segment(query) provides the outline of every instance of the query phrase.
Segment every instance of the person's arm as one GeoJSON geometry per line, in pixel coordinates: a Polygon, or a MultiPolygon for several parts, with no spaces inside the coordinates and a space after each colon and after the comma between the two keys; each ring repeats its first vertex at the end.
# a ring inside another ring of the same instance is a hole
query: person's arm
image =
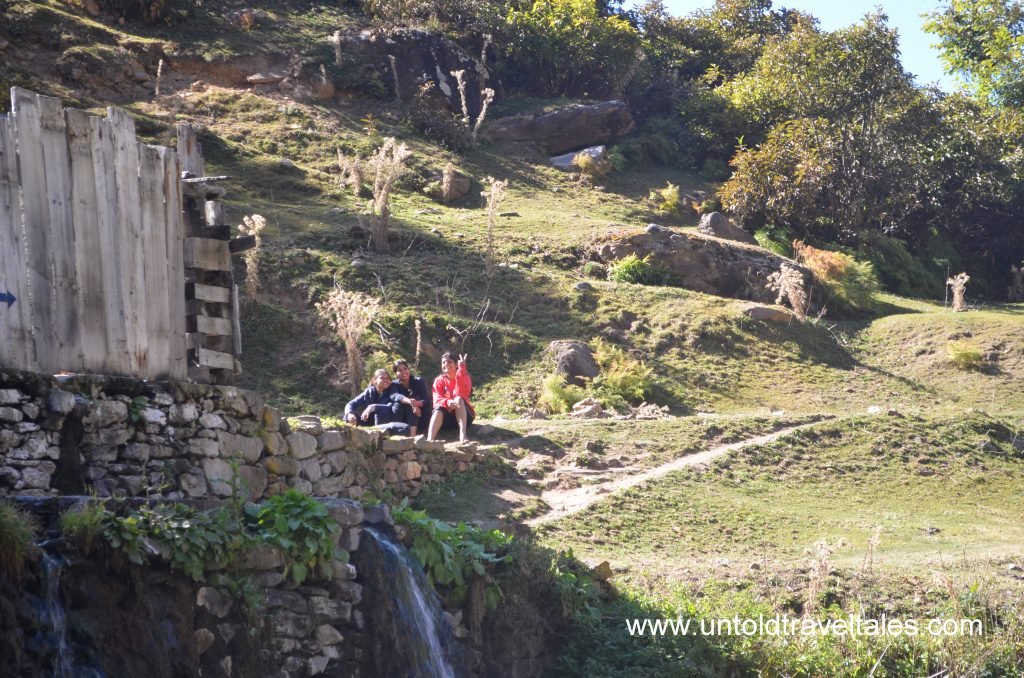
{"type": "Polygon", "coordinates": [[[421,378],[417,378],[417,380],[412,384],[415,397],[423,403],[422,407],[424,411],[432,411],[432,396],[425,380],[421,378]]]}
{"type": "Polygon", "coordinates": [[[436,378],[433,383],[433,406],[436,407],[448,408],[450,404],[449,400],[445,395],[443,384],[443,375],[436,378]]]}
{"type": "Polygon", "coordinates": [[[368,391],[364,391],[347,403],[343,417],[346,421],[349,421],[350,416],[357,418],[369,403],[369,396],[368,391]]]}
{"type": "Polygon", "coordinates": [[[456,395],[461,397],[468,402],[472,391],[472,381],[467,368],[464,362],[460,362],[456,372],[456,387],[455,391],[456,395]]]}

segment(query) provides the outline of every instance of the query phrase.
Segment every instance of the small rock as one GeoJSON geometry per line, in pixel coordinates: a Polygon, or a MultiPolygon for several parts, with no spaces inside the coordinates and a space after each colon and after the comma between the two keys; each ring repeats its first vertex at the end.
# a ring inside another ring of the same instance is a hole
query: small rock
{"type": "Polygon", "coordinates": [[[214,616],[218,618],[224,618],[230,611],[233,604],[231,597],[212,587],[201,587],[197,593],[196,604],[210,612],[214,616]]]}
{"type": "Polygon", "coordinates": [[[285,76],[278,74],[269,74],[257,73],[246,77],[246,79],[249,84],[255,85],[276,84],[283,80],[285,76]]]}
{"type": "Polygon", "coordinates": [[[874,406],[869,406],[867,409],[867,413],[870,414],[879,414],[882,410],[882,408],[878,406],[872,405],[874,406]]]}
{"type": "Polygon", "coordinates": [[[668,231],[663,227],[654,223],[649,223],[645,229],[647,233],[658,233],[668,231]]]}
{"type": "Polygon", "coordinates": [[[283,159],[278,160],[276,164],[277,168],[283,170],[293,170],[297,168],[295,162],[289,159],[283,159]]]}
{"type": "Polygon", "coordinates": [[[609,580],[613,574],[609,561],[604,561],[592,569],[592,575],[594,579],[604,582],[609,580]]]}
{"type": "Polygon", "coordinates": [[[520,213],[513,211],[509,211],[511,212],[502,212],[497,215],[500,217],[504,217],[508,218],[515,217],[520,217],[520,213]]]}
{"type": "Polygon", "coordinates": [[[794,316],[790,313],[784,310],[765,306],[755,306],[744,309],[743,314],[746,316],[757,321],[787,324],[794,320],[794,316]]]}
{"type": "Polygon", "coordinates": [[[573,289],[577,291],[590,291],[594,289],[594,287],[591,283],[584,281],[580,281],[575,284],[573,289]]]}
{"type": "Polygon", "coordinates": [[[197,650],[197,654],[202,655],[215,643],[215,635],[208,629],[204,628],[200,628],[193,633],[193,637],[197,650]]]}
{"type": "Polygon", "coordinates": [[[1024,567],[1021,566],[1017,564],[1010,564],[1006,567],[1008,571],[1020,571],[1024,570],[1024,567]]]}

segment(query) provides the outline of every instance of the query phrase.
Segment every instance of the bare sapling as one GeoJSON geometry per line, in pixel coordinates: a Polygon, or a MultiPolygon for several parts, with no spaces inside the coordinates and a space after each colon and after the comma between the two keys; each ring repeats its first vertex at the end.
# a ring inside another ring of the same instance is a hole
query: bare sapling
{"type": "MultiPolygon", "coordinates": [[[[490,88],[484,88],[481,92],[481,110],[472,126],[468,108],[466,89],[465,70],[451,71],[451,75],[455,78],[460,97],[463,124],[470,133],[471,143],[475,145],[480,128],[485,119],[489,105],[494,101],[495,91],[490,88]]],[[[483,55],[486,55],[487,42],[485,42],[483,55]]]]}
{"type": "Polygon", "coordinates": [[[388,235],[390,223],[390,198],[396,182],[406,170],[405,162],[411,154],[405,143],[399,144],[394,137],[389,137],[370,161],[371,168],[374,173],[373,198],[370,204],[372,241],[374,249],[379,252],[388,252],[388,235]]]}
{"type": "Polygon", "coordinates": [[[239,232],[243,235],[255,237],[255,246],[244,252],[243,257],[246,271],[245,290],[249,296],[255,296],[259,286],[259,278],[258,259],[262,241],[262,233],[268,223],[262,215],[254,214],[243,217],[243,223],[237,227],[239,232]]]}
{"type": "Polygon", "coordinates": [[[494,252],[494,233],[499,205],[503,197],[508,182],[498,180],[488,176],[485,182],[490,188],[486,191],[482,192],[481,196],[487,200],[488,216],[487,239],[485,262],[485,271],[488,278],[493,277],[496,266],[494,252]]]}
{"type": "Polygon", "coordinates": [[[361,391],[364,377],[361,340],[364,333],[369,327],[380,309],[380,300],[361,293],[347,290],[336,284],[325,300],[316,305],[320,318],[337,334],[345,349],[351,395],[355,396],[361,391]]]}
{"type": "Polygon", "coordinates": [[[464,70],[450,71],[451,75],[455,78],[460,97],[462,113],[462,120],[465,127],[469,130],[470,122],[466,93],[465,69],[464,70]]]}
{"type": "Polygon", "coordinates": [[[490,88],[485,88],[482,93],[482,104],[481,111],[473,127],[471,135],[471,143],[475,145],[479,130],[486,116],[489,104],[493,101],[496,92],[490,88]]]}
{"type": "Polygon", "coordinates": [[[388,55],[390,65],[390,69],[393,77],[393,81],[395,100],[399,102],[401,101],[398,72],[397,71],[396,58],[392,55],[388,55]]]}
{"type": "Polygon", "coordinates": [[[881,534],[882,528],[880,525],[875,528],[873,535],[868,540],[864,559],[861,569],[862,573],[869,573],[873,571],[874,558],[878,547],[881,541],[881,534]]]}
{"type": "Polygon", "coordinates": [[[343,55],[342,48],[342,32],[339,30],[334,32],[330,39],[334,49],[335,61],[335,65],[341,68],[343,55]]]}
{"type": "Polygon", "coordinates": [[[421,319],[417,318],[414,322],[414,326],[416,335],[416,343],[413,368],[417,373],[419,370],[419,364],[422,346],[422,324],[421,319]]]}
{"type": "Polygon", "coordinates": [[[833,549],[824,541],[815,543],[815,556],[812,561],[808,577],[807,598],[804,607],[804,617],[810,617],[818,611],[820,603],[820,599],[826,588],[831,566],[830,557],[833,549]]]}
{"type": "Polygon", "coordinates": [[[806,321],[807,313],[808,297],[804,275],[800,270],[787,264],[783,264],[779,270],[769,275],[766,282],[768,289],[778,292],[775,303],[781,305],[784,301],[788,302],[798,320],[802,322],[806,321]]]}
{"type": "Polygon", "coordinates": [[[161,58],[158,62],[156,77],[155,96],[159,97],[161,93],[161,88],[164,66],[165,61],[161,58]]]}
{"type": "Polygon", "coordinates": [[[966,286],[971,277],[965,272],[959,274],[948,279],[946,284],[952,289],[953,294],[952,311],[957,312],[961,312],[966,310],[965,293],[966,286]]]}

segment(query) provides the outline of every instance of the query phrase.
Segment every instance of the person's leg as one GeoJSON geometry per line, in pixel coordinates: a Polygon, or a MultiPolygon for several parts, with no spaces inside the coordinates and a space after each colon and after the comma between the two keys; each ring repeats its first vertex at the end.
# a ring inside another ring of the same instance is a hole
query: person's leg
{"type": "Polygon", "coordinates": [[[454,414],[458,423],[459,433],[459,442],[467,442],[467,409],[464,400],[460,397],[455,400],[455,407],[454,414]]]}
{"type": "Polygon", "coordinates": [[[430,420],[428,434],[428,441],[435,441],[443,423],[444,419],[444,411],[441,407],[434,410],[430,420]]]}
{"type": "Polygon", "coordinates": [[[419,420],[419,416],[413,413],[412,407],[401,402],[392,404],[392,413],[393,421],[398,421],[406,423],[409,426],[410,436],[415,437],[418,429],[417,426],[419,420]]]}
{"type": "Polygon", "coordinates": [[[375,408],[373,413],[374,425],[377,426],[390,423],[394,421],[402,421],[399,419],[395,419],[393,415],[391,407],[383,406],[379,406],[375,408]]]}

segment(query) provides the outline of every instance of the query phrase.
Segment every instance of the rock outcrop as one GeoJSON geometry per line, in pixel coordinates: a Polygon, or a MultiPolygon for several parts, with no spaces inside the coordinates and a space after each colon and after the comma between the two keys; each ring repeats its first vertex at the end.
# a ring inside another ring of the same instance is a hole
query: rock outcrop
{"type": "Polygon", "coordinates": [[[523,115],[497,119],[487,127],[487,136],[500,141],[536,143],[547,155],[558,155],[592,146],[612,144],[634,128],[634,122],[628,106],[623,101],[607,101],[594,104],[571,104],[550,112],[533,115],[523,115]]]}
{"type": "Polygon", "coordinates": [[[606,263],[634,254],[640,257],[651,256],[651,263],[665,268],[669,273],[670,284],[705,293],[734,298],[749,299],[763,303],[774,303],[777,293],[766,286],[767,277],[785,264],[801,270],[811,279],[810,272],[796,262],[759,247],[691,233],[681,233],[660,226],[642,231],[612,233],[597,243],[597,255],[606,263]]]}
{"type": "Polygon", "coordinates": [[[567,380],[582,386],[585,380],[595,378],[599,373],[599,369],[590,349],[584,342],[576,340],[559,340],[551,342],[548,348],[549,352],[554,355],[556,364],[555,373],[565,376],[567,380]]]}
{"type": "Polygon", "coordinates": [[[698,232],[707,235],[724,239],[755,245],[758,244],[752,235],[734,224],[723,214],[719,212],[712,212],[703,216],[698,227],[698,232]]]}

